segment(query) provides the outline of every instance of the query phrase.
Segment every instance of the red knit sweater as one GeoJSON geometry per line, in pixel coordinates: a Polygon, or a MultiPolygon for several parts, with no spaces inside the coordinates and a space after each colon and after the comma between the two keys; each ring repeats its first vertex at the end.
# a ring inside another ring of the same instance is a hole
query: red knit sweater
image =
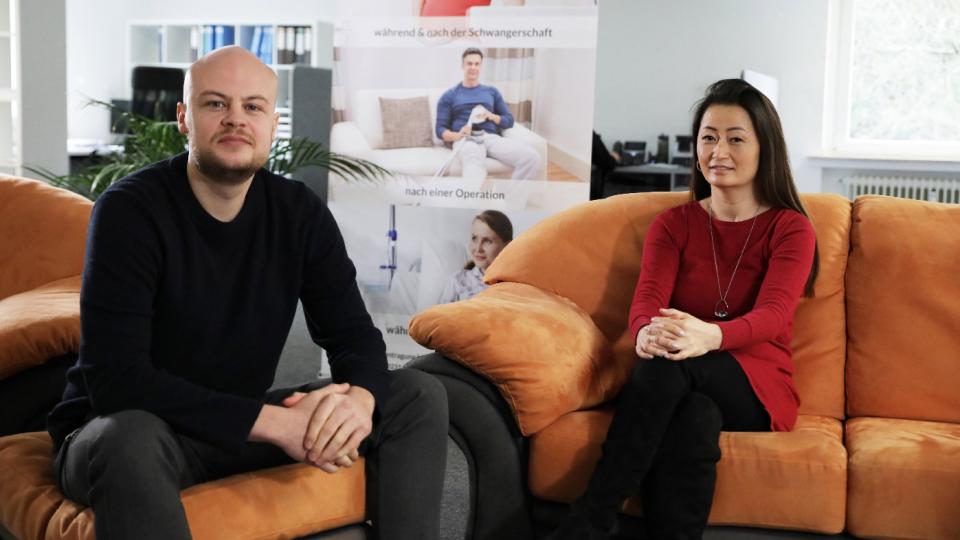
{"type": "MultiPolygon", "coordinates": [[[[715,304],[719,299],[709,231],[710,216],[696,201],[664,211],[656,217],[645,240],[641,269],[629,316],[630,331],[635,336],[661,308],[674,308],[720,326],[723,336],[720,349],[730,352],[741,365],[754,391],[770,415],[772,431],[790,431],[795,424],[799,400],[792,378],[793,369],[791,343],[794,312],[810,272],[816,241],[812,224],[804,215],[790,209],[771,209],[759,215],[726,300],[730,308],[728,317],[722,323],[714,315],[715,304]]],[[[721,288],[725,291],[751,226],[751,219],[739,222],[726,222],[713,219],[721,288]]]]}

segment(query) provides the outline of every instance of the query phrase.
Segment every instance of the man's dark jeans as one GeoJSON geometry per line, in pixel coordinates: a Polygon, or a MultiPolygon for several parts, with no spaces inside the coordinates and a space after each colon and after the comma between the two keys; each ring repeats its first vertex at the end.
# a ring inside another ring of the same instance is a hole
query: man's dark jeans
{"type": "MultiPolygon", "coordinates": [[[[232,455],[203,442],[176,433],[161,418],[144,411],[130,410],[94,418],[66,440],[54,462],[54,474],[61,491],[73,501],[92,507],[95,515],[96,538],[101,539],[190,539],[190,533],[179,493],[183,488],[235,474],[294,462],[280,448],[264,443],[249,443],[241,455],[232,455]]],[[[444,387],[430,375],[414,370],[391,371],[390,392],[372,432],[360,447],[367,466],[367,510],[378,539],[433,539],[438,537],[440,505],[445,470],[448,411],[444,387]]],[[[325,381],[269,393],[268,403],[278,404],[295,390],[308,392],[330,383],[325,381]]]]}

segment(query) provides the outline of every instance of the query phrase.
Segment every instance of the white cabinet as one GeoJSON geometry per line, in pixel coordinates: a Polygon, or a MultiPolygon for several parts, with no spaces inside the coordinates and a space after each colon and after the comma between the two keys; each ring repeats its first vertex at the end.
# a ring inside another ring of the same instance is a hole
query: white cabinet
{"type": "Polygon", "coordinates": [[[68,168],[66,141],[66,51],[64,0],[0,0],[0,173],[22,175],[26,166],[46,169],[57,174],[66,173],[68,168]]]}
{"type": "Polygon", "coordinates": [[[17,0],[0,0],[0,174],[21,175],[21,163],[19,113],[20,107],[17,66],[17,53],[18,35],[15,21],[17,21],[17,0]]]}

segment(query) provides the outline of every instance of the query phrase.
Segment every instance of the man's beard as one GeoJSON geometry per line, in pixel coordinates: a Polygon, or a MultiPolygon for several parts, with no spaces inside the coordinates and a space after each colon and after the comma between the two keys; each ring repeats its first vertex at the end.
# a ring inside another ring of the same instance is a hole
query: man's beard
{"type": "Polygon", "coordinates": [[[246,163],[235,165],[228,164],[218,158],[213,152],[203,151],[194,146],[190,149],[191,158],[199,171],[207,178],[212,181],[220,184],[233,186],[241,184],[249,179],[261,168],[267,163],[267,156],[253,155],[246,163]]]}

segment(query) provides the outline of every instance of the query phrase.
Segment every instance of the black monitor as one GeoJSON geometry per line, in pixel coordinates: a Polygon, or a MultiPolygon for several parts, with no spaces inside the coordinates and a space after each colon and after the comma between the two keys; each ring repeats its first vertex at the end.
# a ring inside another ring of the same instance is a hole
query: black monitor
{"type": "Polygon", "coordinates": [[[182,94],[184,78],[184,72],[181,68],[165,67],[139,66],[134,68],[132,78],[132,87],[131,112],[138,115],[153,119],[164,121],[176,121],[176,106],[182,99],[182,94]]]}

